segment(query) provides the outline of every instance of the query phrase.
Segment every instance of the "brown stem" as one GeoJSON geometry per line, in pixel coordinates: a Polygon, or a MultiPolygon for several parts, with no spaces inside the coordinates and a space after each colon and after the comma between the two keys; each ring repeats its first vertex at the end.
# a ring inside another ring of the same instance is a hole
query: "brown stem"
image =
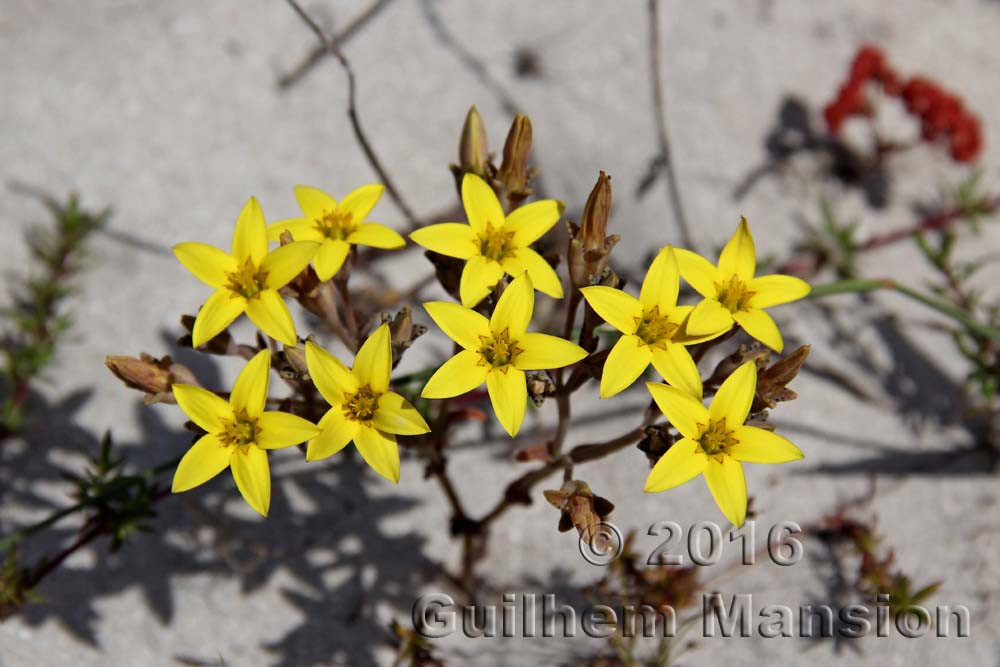
{"type": "Polygon", "coordinates": [[[407,220],[411,230],[418,228],[420,224],[417,217],[401,196],[393,181],[377,156],[360,123],[356,105],[356,82],[354,73],[349,61],[343,54],[337,42],[328,35],[301,6],[297,0],[285,0],[289,5],[318,38],[326,53],[335,57],[347,75],[348,81],[348,105],[347,112],[355,136],[369,163],[378,175],[387,192],[407,220]]]}
{"type": "MultiPolygon", "coordinates": [[[[315,67],[329,53],[326,44],[320,44],[313,49],[298,65],[278,79],[278,88],[287,89],[294,85],[315,67]]],[[[339,47],[345,43],[352,37],[370,20],[389,4],[392,0],[375,0],[336,35],[332,36],[331,41],[339,47]]]]}
{"type": "Polygon", "coordinates": [[[662,86],[658,0],[649,0],[648,8],[649,16],[648,20],[650,33],[649,52],[654,110],[661,160],[667,182],[669,199],[680,234],[683,246],[696,251],[696,247],[685,216],[671,152],[671,145],[667,129],[665,100],[662,86]]]}

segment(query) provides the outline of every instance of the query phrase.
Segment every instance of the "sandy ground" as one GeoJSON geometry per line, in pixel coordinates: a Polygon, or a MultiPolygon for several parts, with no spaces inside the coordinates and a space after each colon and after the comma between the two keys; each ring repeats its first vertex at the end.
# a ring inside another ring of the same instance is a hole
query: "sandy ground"
{"type": "MultiPolygon", "coordinates": [[[[82,193],[86,204],[115,208],[110,231],[97,239],[72,309],[76,325],[41,388],[47,413],[25,438],[7,444],[0,488],[8,503],[0,520],[31,515],[21,500],[30,493],[61,503],[58,468],[80,469],[80,451],[108,427],[141,464],[179,453],[187,443],[176,407],[145,408],[101,366],[105,354],[172,353],[178,314],[195,310],[206,292],[168,253],[172,243],[194,239],[225,246],[241,204],[255,194],[272,220],[296,213],[291,185],[307,182],[339,194],[374,179],[345,118],[346,81],[334,62],[324,63],[287,91],[275,85],[314,45],[313,34],[278,0],[195,2],[0,0],[0,182],[82,193]]],[[[406,618],[418,593],[443,590],[432,578],[437,560],[454,563],[458,551],[446,536],[446,504],[415,461],[404,461],[400,486],[391,488],[352,457],[307,466],[287,451],[271,464],[281,477],[268,521],[253,518],[225,480],[166,504],[157,537],[141,537],[120,553],[84,552],[42,587],[47,600],[0,626],[0,665],[354,665],[387,664],[384,626],[391,617],[406,618]]],[[[928,314],[896,298],[881,296],[865,305],[849,297],[777,311],[789,339],[812,343],[816,362],[857,378],[864,398],[812,374],[796,381],[801,400],[780,409],[774,418],[808,455],[804,463],[773,469],[749,466],[749,484],[763,510],[760,526],[790,519],[806,524],[878,483],[872,511],[900,563],[919,582],[945,580],[933,603],[968,605],[973,622],[971,638],[869,638],[846,645],[806,639],[702,639],[683,664],[859,663],[996,665],[1000,538],[995,477],[968,457],[946,455],[972,441],[959,419],[963,367],[943,336],[924,327],[928,314]],[[930,468],[920,462],[937,452],[945,453],[930,468]]],[[[652,248],[678,240],[662,180],[638,192],[657,150],[649,80],[647,3],[552,2],[529,4],[397,0],[344,47],[358,75],[358,101],[365,128],[405,197],[420,215],[432,215],[455,204],[451,173],[458,131],[468,105],[478,104],[498,148],[513,108],[532,116],[545,194],[566,200],[576,216],[600,168],[612,174],[616,190],[613,227],[624,239],[614,255],[621,270],[636,272],[652,248]],[[527,52],[537,60],[538,72],[519,75],[514,64],[527,52]]],[[[795,96],[813,113],[833,94],[858,43],[875,40],[903,72],[927,72],[961,93],[988,128],[982,163],[987,182],[997,180],[1000,144],[990,132],[999,126],[1000,4],[976,0],[810,3],[759,0],[744,2],[668,2],[662,9],[663,62],[669,121],[683,200],[699,244],[714,248],[728,237],[742,213],[751,219],[761,253],[783,254],[818,217],[817,198],[824,193],[867,234],[912,222],[911,205],[932,199],[962,174],[934,151],[919,149],[896,159],[890,205],[875,211],[859,193],[823,179],[816,155],[802,155],[737,198],[733,191],[768,157],[763,143],[776,126],[782,101],[795,96]]],[[[573,602],[572,587],[593,583],[601,571],[580,559],[574,537],[555,533],[556,512],[540,502],[508,514],[494,529],[495,549],[483,568],[502,592],[553,592],[573,602]]],[[[640,492],[647,470],[642,453],[631,449],[614,459],[579,468],[579,475],[618,505],[613,521],[627,531],[669,518],[685,525],[721,518],[700,481],[658,496],[640,492]]],[[[839,594],[821,548],[812,544],[800,564],[785,568],[758,563],[717,584],[725,594],[752,593],[755,607],[836,601],[839,594]]],[[[473,513],[481,513],[524,464],[513,463],[511,442],[473,431],[462,436],[451,461],[473,513]]],[[[588,639],[450,639],[440,643],[453,665],[567,664],[600,642],[588,639]]],[[[5,277],[26,270],[21,233],[45,215],[37,200],[5,189],[0,211],[6,242],[0,265],[5,277]]],[[[611,415],[590,390],[571,444],[614,435],[630,427],[632,415],[611,415]]],[[[918,263],[911,247],[901,246],[865,257],[867,274],[913,277],[918,263]]],[[[342,26],[366,6],[362,2],[313,2],[306,6],[329,27],[342,26]]],[[[182,354],[208,385],[231,380],[239,366],[182,354]]],[[[404,361],[404,371],[443,357],[444,339],[428,335],[404,361]]],[[[428,268],[419,252],[408,251],[392,267],[404,288],[428,268]]],[[[520,445],[543,437],[556,409],[547,404],[520,445]]],[[[380,220],[402,229],[400,212],[386,199],[375,209],[380,220]]],[[[645,400],[637,389],[618,402],[641,410],[645,400]]],[[[643,535],[639,544],[652,551],[659,540],[643,535]]]]}

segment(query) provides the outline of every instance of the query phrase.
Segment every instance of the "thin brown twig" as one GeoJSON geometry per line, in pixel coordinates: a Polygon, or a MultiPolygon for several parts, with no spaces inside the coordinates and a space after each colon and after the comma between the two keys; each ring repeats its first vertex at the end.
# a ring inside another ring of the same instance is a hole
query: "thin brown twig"
{"type": "Polygon", "coordinates": [[[326,53],[333,56],[340,64],[348,77],[348,105],[347,112],[356,138],[369,163],[376,172],[381,182],[385,185],[386,191],[405,217],[411,230],[421,226],[418,218],[401,196],[393,181],[377,156],[361,125],[356,104],[356,81],[354,71],[349,62],[340,49],[337,41],[329,36],[301,6],[297,0],[286,0],[287,3],[318,38],[326,53]]]}
{"type": "Polygon", "coordinates": [[[660,159],[667,181],[669,201],[677,223],[683,246],[697,251],[685,216],[673,161],[666,119],[666,111],[661,74],[658,0],[649,0],[648,8],[649,14],[650,46],[649,51],[654,111],[660,152],[660,159]]]}
{"type": "MultiPolygon", "coordinates": [[[[320,44],[315,47],[299,64],[278,79],[278,88],[287,89],[294,85],[313,69],[329,53],[326,44],[320,44]]],[[[363,11],[359,14],[346,26],[330,39],[339,47],[345,43],[392,1],[390,0],[375,0],[363,11]]]]}

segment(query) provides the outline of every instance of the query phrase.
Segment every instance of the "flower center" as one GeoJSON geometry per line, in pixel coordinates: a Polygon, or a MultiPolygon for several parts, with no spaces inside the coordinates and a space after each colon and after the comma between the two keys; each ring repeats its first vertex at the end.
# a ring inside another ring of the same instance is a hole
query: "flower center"
{"type": "Polygon", "coordinates": [[[317,230],[326,238],[334,240],[342,240],[346,239],[348,235],[354,231],[356,226],[353,222],[353,217],[351,211],[343,211],[339,209],[335,209],[331,211],[324,211],[322,217],[314,219],[314,223],[317,230]]]}
{"type": "Polygon", "coordinates": [[[343,405],[343,411],[346,417],[353,420],[361,422],[368,422],[374,419],[380,394],[373,391],[369,385],[365,385],[358,390],[355,394],[349,396],[343,405]]]}
{"type": "Polygon", "coordinates": [[[250,258],[247,258],[242,266],[234,272],[226,274],[229,281],[228,288],[233,292],[248,299],[251,299],[259,295],[265,288],[265,281],[268,273],[255,266],[250,258]]]}
{"type": "Polygon", "coordinates": [[[711,421],[699,441],[700,446],[706,455],[711,456],[718,456],[727,454],[729,448],[738,443],[734,436],[733,431],[728,428],[726,424],[726,419],[723,418],[717,421],[711,421]]]}
{"type": "Polygon", "coordinates": [[[754,296],[755,292],[749,291],[745,282],[733,275],[727,283],[715,283],[717,294],[717,300],[725,307],[732,312],[747,310],[750,299],[754,296]]]}
{"type": "Polygon", "coordinates": [[[637,327],[636,335],[651,346],[664,343],[669,341],[679,325],[669,320],[668,317],[660,315],[658,306],[654,306],[651,310],[645,312],[637,327]]]}
{"type": "Polygon", "coordinates": [[[256,437],[261,432],[256,420],[247,416],[246,410],[243,410],[230,421],[225,424],[223,430],[218,436],[225,447],[233,446],[239,449],[241,453],[246,454],[250,446],[256,444],[256,437]]]}
{"type": "Polygon", "coordinates": [[[489,223],[485,232],[480,237],[480,251],[483,256],[499,262],[513,249],[512,244],[514,231],[506,231],[502,227],[495,227],[489,223]]]}
{"type": "Polygon", "coordinates": [[[495,333],[488,337],[481,337],[482,345],[480,349],[480,353],[483,359],[492,367],[501,368],[513,363],[516,357],[522,350],[516,346],[516,341],[510,339],[507,329],[499,333],[495,333]]]}

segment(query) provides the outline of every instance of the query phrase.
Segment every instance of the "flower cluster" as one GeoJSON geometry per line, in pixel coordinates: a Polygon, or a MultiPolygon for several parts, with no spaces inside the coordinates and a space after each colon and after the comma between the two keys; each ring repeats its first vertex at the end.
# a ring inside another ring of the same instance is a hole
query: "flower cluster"
{"type": "MultiPolygon", "coordinates": [[[[450,399],[485,388],[498,423],[513,438],[522,430],[530,395],[538,406],[546,395],[555,395],[560,406],[560,430],[566,434],[569,394],[595,378],[603,400],[628,389],[652,366],[663,381],[647,383],[648,392],[670,425],[656,427],[667,436],[646,482],[645,491],[663,491],[703,474],[720,510],[737,526],[745,520],[748,500],[742,462],[777,463],[800,459],[803,453],[782,437],[756,425],[766,408],[755,407],[767,380],[758,385],[756,360],[734,363],[703,381],[697,362],[708,348],[740,330],[779,353],[785,342],[767,309],[803,298],[811,289],[804,281],[787,275],[757,275],[755,242],[744,218],[714,263],[692,251],[667,245],[657,252],[635,297],[624,290],[608,259],[618,237],[606,234],[611,202],[610,178],[602,172],[578,226],[569,222],[570,239],[566,251],[570,286],[562,337],[532,330],[537,290],[554,300],[564,300],[564,283],[551,263],[532,246],[560,221],[566,205],[554,199],[524,203],[530,196],[530,122],[518,116],[505,149],[505,167],[494,167],[474,123],[467,122],[460,165],[455,168],[466,220],[424,226],[409,234],[435,264],[447,262],[458,281],[440,281],[457,300],[424,302],[425,313],[455,344],[453,355],[437,367],[410,377],[424,378],[420,399],[450,399]],[[678,304],[682,277],[701,298],[696,303],[678,304]],[[608,349],[598,350],[604,322],[619,334],[608,349]],[[577,337],[575,323],[581,302],[587,306],[577,337]],[[702,401],[707,390],[716,394],[709,408],[702,401]]],[[[266,516],[271,498],[267,450],[304,444],[307,462],[328,458],[353,442],[371,469],[395,484],[401,475],[397,437],[429,434],[428,419],[390,384],[393,366],[415,336],[409,312],[359,327],[347,288],[355,245],[389,249],[405,247],[405,240],[390,228],[366,220],[383,192],[382,186],[367,184],[338,202],[320,190],[299,185],[294,193],[304,216],[267,225],[259,203],[251,197],[237,220],[230,253],[199,243],[179,243],[173,250],[184,266],[215,290],[193,320],[191,345],[250,358],[229,393],[214,393],[197,385],[192,375],[167,373],[167,365],[137,385],[171,397],[203,433],[180,461],[172,485],[176,493],[199,486],[229,467],[243,496],[253,509],[266,516]],[[322,291],[332,283],[351,326],[342,340],[357,351],[351,368],[310,338],[303,345],[284,299],[292,295],[306,308],[334,297],[322,291]],[[229,325],[243,313],[267,336],[285,346],[272,358],[272,344],[259,337],[257,348],[218,342],[229,325]],[[271,368],[276,369],[302,399],[268,398],[271,368]]],[[[445,400],[432,421],[446,429],[451,416],[445,400]]]]}
{"type": "Polygon", "coordinates": [[[916,76],[904,81],[893,71],[881,49],[867,45],[860,48],[852,63],[848,78],[841,86],[834,100],[825,107],[823,113],[829,130],[834,134],[838,133],[847,119],[852,116],[872,116],[873,107],[867,95],[869,84],[876,84],[885,95],[901,99],[907,111],[918,119],[921,125],[921,138],[929,142],[944,141],[952,158],[958,162],[972,162],[982,149],[982,134],[979,120],[964,107],[961,99],[926,77],[916,76]]]}
{"type": "MultiPolygon", "coordinates": [[[[396,483],[400,477],[396,435],[417,435],[430,431],[425,421],[411,404],[389,388],[393,357],[388,324],[380,325],[361,346],[350,371],[333,355],[309,340],[304,353],[309,377],[331,408],[317,424],[284,411],[265,411],[272,360],[268,348],[255,353],[237,378],[228,400],[194,384],[173,383],[172,390],[176,402],[193,423],[205,431],[178,464],[171,490],[181,493],[204,483],[230,467],[240,492],[252,509],[266,516],[270,500],[270,475],[266,451],[308,442],[306,460],[326,459],[353,440],[364,459],[377,473],[396,483]]],[[[301,239],[268,250],[268,230],[259,203],[252,197],[237,220],[231,254],[200,243],[181,243],[174,247],[175,256],[197,277],[217,290],[200,309],[192,333],[192,345],[200,347],[222,331],[243,312],[266,334],[290,347],[299,342],[291,315],[278,290],[294,279],[312,260],[318,273],[330,278],[341,268],[352,243],[392,248],[406,245],[400,236],[385,226],[363,222],[382,194],[382,185],[361,187],[339,203],[319,190],[299,186],[295,191],[306,218],[272,225],[272,235],[286,231],[301,239]]]]}

